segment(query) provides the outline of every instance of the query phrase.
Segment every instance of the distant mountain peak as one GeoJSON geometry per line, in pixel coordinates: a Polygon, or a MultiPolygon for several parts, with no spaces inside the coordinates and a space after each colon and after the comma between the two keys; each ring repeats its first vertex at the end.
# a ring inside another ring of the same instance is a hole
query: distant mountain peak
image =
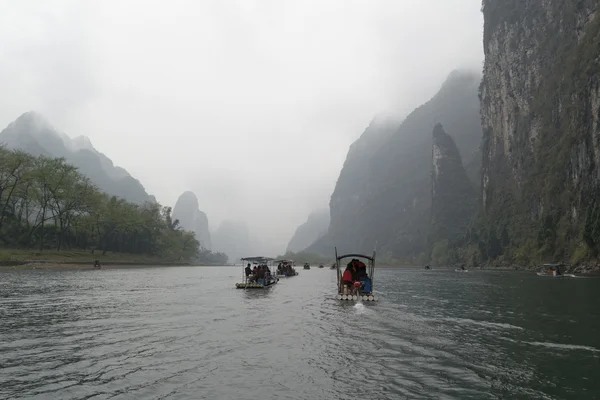
{"type": "Polygon", "coordinates": [[[147,201],[155,202],[154,196],[149,196],[142,185],[123,169],[115,166],[109,158],[95,149],[88,137],[84,136],[79,136],[73,139],[64,133],[54,128],[43,115],[34,111],[29,111],[20,116],[0,132],[0,143],[12,149],[20,149],[36,156],[43,155],[49,157],[64,157],[67,162],[77,167],[81,173],[85,175],[104,192],[141,204],[147,201]]]}
{"type": "Polygon", "coordinates": [[[287,246],[286,251],[298,252],[304,250],[326,234],[330,223],[330,214],[329,209],[324,208],[322,209],[316,210],[310,213],[306,221],[297,228],[293,236],[290,240],[287,246]]]}
{"type": "Polygon", "coordinates": [[[199,209],[199,203],[195,194],[190,191],[185,191],[178,199],[173,209],[172,214],[173,219],[178,219],[182,227],[187,230],[194,232],[202,247],[210,250],[212,247],[209,229],[208,219],[205,213],[199,209]]]}
{"type": "Polygon", "coordinates": [[[16,124],[34,124],[43,127],[47,127],[52,128],[52,127],[45,117],[41,114],[35,111],[28,111],[19,116],[14,122],[16,124]]]}
{"type": "Polygon", "coordinates": [[[93,145],[90,139],[86,136],[81,135],[74,138],[70,140],[70,145],[71,149],[75,151],[84,149],[87,150],[92,150],[92,151],[96,150],[93,145]]]}
{"type": "Polygon", "coordinates": [[[479,86],[482,78],[482,74],[474,70],[468,69],[456,69],[451,71],[442,85],[437,95],[448,93],[446,92],[454,92],[458,90],[464,90],[472,86],[479,86]]]}

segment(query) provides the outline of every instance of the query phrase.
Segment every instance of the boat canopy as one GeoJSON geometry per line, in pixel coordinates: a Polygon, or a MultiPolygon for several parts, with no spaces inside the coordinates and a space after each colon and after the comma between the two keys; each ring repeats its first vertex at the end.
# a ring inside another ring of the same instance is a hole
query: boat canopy
{"type": "Polygon", "coordinates": [[[364,258],[369,260],[370,261],[374,261],[374,257],[371,257],[366,255],[360,254],[345,254],[347,255],[337,256],[336,259],[339,260],[346,258],[364,258]]]}
{"type": "Polygon", "coordinates": [[[282,259],[281,260],[277,260],[273,262],[276,263],[290,263],[290,264],[294,263],[294,260],[290,260],[282,259]]]}
{"type": "Polygon", "coordinates": [[[265,257],[245,257],[240,259],[243,261],[247,261],[257,263],[265,263],[273,260],[273,258],[265,257]]]}
{"type": "Polygon", "coordinates": [[[563,264],[562,263],[558,263],[552,264],[546,263],[548,264],[543,264],[544,267],[556,267],[563,266],[563,264]]]}

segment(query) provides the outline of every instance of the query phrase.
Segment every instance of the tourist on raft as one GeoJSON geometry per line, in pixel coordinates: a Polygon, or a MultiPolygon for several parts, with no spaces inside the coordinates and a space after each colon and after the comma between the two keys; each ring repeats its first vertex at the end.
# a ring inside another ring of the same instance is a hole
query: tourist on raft
{"type": "Polygon", "coordinates": [[[342,276],[343,294],[354,294],[355,288],[357,281],[355,278],[357,274],[355,263],[353,262],[348,263],[346,268],[342,276]]]}

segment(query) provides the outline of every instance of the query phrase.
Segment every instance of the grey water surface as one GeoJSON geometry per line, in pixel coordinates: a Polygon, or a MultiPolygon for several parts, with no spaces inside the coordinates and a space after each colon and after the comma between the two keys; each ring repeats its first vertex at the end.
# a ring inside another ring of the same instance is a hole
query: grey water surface
{"type": "Polygon", "coordinates": [[[0,268],[0,398],[5,399],[496,399],[600,399],[600,279],[541,278],[532,273],[481,271],[458,273],[449,270],[377,269],[374,285],[380,299],[379,303],[346,304],[334,299],[335,271],[324,269],[299,270],[300,276],[284,279],[267,291],[235,290],[234,285],[241,275],[241,267],[170,267],[164,268],[51,271],[0,268]]]}

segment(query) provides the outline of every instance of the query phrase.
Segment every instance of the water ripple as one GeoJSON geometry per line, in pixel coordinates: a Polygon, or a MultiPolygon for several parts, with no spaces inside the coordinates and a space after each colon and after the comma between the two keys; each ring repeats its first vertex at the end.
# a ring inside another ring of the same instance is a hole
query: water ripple
{"type": "Polygon", "coordinates": [[[343,303],[333,299],[335,273],[327,269],[304,271],[297,277],[285,279],[268,291],[233,290],[239,271],[228,268],[153,268],[149,269],[84,271],[52,271],[0,270],[0,398],[123,399],[226,399],[354,399],[481,399],[516,398],[547,399],[590,398],[600,390],[596,379],[590,379],[599,361],[600,316],[596,308],[584,306],[598,303],[599,290],[596,280],[565,281],[559,289],[554,282],[537,280],[524,287],[516,275],[487,273],[460,274],[415,270],[381,270],[378,274],[380,303],[343,303]],[[550,300],[559,296],[551,290],[572,290],[571,297],[582,300],[575,309],[565,310],[550,300]]]}

